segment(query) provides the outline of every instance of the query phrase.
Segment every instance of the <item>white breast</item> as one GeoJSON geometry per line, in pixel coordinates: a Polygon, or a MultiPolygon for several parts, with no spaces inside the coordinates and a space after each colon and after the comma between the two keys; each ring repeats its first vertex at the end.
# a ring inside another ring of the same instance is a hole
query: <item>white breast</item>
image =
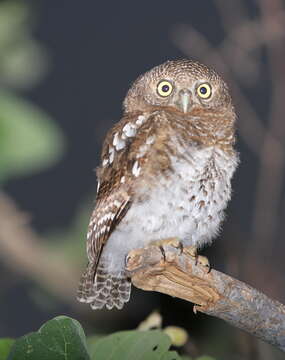
{"type": "Polygon", "coordinates": [[[224,217],[223,212],[231,195],[231,189],[230,180],[237,164],[237,158],[224,153],[219,149],[211,147],[204,149],[189,148],[186,154],[186,158],[172,158],[172,164],[173,172],[167,177],[155,178],[149,188],[139,188],[139,194],[145,197],[145,201],[134,201],[128,212],[111,236],[105,246],[103,254],[108,260],[110,271],[117,271],[123,267],[125,255],[132,249],[143,247],[153,241],[177,236],[185,245],[195,245],[200,246],[212,240],[218,232],[220,224],[224,217]]]}

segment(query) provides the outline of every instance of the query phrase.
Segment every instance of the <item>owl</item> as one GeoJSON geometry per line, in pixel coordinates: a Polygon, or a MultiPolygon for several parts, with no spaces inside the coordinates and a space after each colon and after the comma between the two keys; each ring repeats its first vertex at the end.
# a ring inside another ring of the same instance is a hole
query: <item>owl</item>
{"type": "Polygon", "coordinates": [[[123,103],[123,117],[108,133],[102,148],[101,164],[97,170],[98,184],[96,203],[89,225],[87,237],[88,265],[81,279],[78,292],[78,300],[90,304],[92,309],[113,308],[121,309],[130,298],[131,284],[125,273],[126,257],[130,250],[144,247],[154,242],[177,237],[183,246],[199,248],[212,241],[217,235],[224,216],[224,211],[231,196],[231,179],[238,163],[238,157],[234,148],[236,115],[226,83],[214,70],[200,63],[185,59],[173,61],[169,61],[155,67],[139,77],[130,88],[123,103]]]}

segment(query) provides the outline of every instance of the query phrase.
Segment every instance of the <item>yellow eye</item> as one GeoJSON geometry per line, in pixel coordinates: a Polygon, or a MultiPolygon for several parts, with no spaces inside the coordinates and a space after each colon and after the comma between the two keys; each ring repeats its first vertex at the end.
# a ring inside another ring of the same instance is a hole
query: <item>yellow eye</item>
{"type": "Polygon", "coordinates": [[[197,89],[197,92],[200,98],[201,97],[203,99],[207,99],[211,96],[212,92],[211,86],[207,83],[202,83],[204,84],[200,84],[197,89]]]}
{"type": "Polygon", "coordinates": [[[160,82],[159,82],[157,86],[157,92],[160,96],[165,97],[169,96],[172,92],[173,88],[172,84],[168,81],[164,80],[160,82]]]}

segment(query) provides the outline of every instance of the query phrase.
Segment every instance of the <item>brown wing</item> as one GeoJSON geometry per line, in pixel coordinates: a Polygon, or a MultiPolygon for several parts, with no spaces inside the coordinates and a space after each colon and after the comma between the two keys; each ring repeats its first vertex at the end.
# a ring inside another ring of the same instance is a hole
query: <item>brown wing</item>
{"type": "Polygon", "coordinates": [[[89,262],[86,269],[81,278],[78,291],[78,300],[84,302],[88,301],[92,295],[95,275],[104,245],[115,228],[123,218],[131,204],[132,198],[132,193],[130,181],[126,182],[122,182],[123,177],[127,175],[128,170],[129,158],[128,159],[130,144],[134,141],[134,136],[126,136],[123,141],[124,147],[114,146],[114,136],[119,133],[122,135],[124,126],[129,123],[133,123],[140,114],[138,113],[131,116],[126,116],[110,130],[103,145],[101,160],[101,165],[97,170],[98,183],[99,183],[96,200],[96,205],[91,217],[88,228],[87,241],[87,253],[89,262]]]}
{"type": "Polygon", "coordinates": [[[97,265],[104,245],[115,228],[123,218],[131,204],[132,194],[131,182],[122,181],[127,175],[130,161],[129,156],[130,146],[134,140],[134,136],[123,139],[121,139],[122,131],[125,125],[134,121],[139,115],[135,114],[132,116],[126,116],[110,130],[103,145],[101,160],[102,164],[97,170],[97,174],[99,185],[96,200],[96,205],[91,217],[88,229],[87,240],[87,252],[89,261],[97,265]],[[121,146],[115,146],[113,142],[116,137],[120,136],[121,146]]]}
{"type": "MultiPolygon", "coordinates": [[[[158,135],[159,123],[161,117],[154,113],[146,118],[142,114],[138,113],[125,116],[108,134],[104,143],[102,153],[102,165],[97,169],[97,173],[99,184],[96,201],[96,205],[91,217],[87,237],[87,251],[89,263],[86,272],[83,274],[79,288],[78,297],[80,301],[89,301],[92,297],[93,286],[97,268],[104,245],[115,228],[120,222],[126,214],[132,203],[135,181],[140,178],[144,170],[148,168],[150,156],[150,149],[155,149],[155,157],[160,165],[165,167],[167,161],[163,158],[165,153],[161,148],[163,143],[167,143],[163,134],[158,135]],[[156,146],[153,146],[154,137],[156,140],[156,146]]],[[[157,166],[153,166],[155,171],[159,170],[157,166]]]]}

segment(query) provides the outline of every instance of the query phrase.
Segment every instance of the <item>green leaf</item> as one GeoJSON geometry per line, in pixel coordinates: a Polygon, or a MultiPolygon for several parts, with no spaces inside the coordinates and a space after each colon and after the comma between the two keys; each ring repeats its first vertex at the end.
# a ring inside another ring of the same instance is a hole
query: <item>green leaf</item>
{"type": "Polygon", "coordinates": [[[10,338],[3,338],[1,339],[0,340],[0,360],[6,360],[12,346],[15,340],[10,338]]]}
{"type": "Polygon", "coordinates": [[[98,341],[106,337],[106,335],[96,335],[98,334],[87,337],[86,342],[87,340],[87,347],[90,354],[95,352],[93,351],[95,350],[93,350],[98,341]]]}
{"type": "Polygon", "coordinates": [[[171,345],[171,339],[165,334],[158,330],[151,330],[149,331],[124,331],[113,334],[95,342],[95,343],[91,348],[91,358],[94,360],[170,360],[182,360],[174,351],[169,352],[169,348],[171,345]]]}
{"type": "Polygon", "coordinates": [[[200,357],[195,359],[198,360],[215,360],[213,357],[209,356],[202,356],[200,357]]]}
{"type": "MultiPolygon", "coordinates": [[[[163,356],[162,356],[161,360],[182,360],[180,356],[178,355],[176,351],[170,351],[167,353],[163,356]]],[[[190,360],[192,359],[187,359],[190,360]]]]}
{"type": "Polygon", "coordinates": [[[9,355],[8,360],[90,360],[87,350],[85,336],[82,327],[76,320],[63,316],[59,316],[47,322],[40,328],[38,332],[29,334],[16,340],[9,355]]]}
{"type": "Polygon", "coordinates": [[[60,132],[49,117],[43,112],[33,105],[9,93],[1,91],[0,94],[0,182],[8,178],[31,173],[50,166],[61,155],[63,148],[63,139],[60,132]]]}

